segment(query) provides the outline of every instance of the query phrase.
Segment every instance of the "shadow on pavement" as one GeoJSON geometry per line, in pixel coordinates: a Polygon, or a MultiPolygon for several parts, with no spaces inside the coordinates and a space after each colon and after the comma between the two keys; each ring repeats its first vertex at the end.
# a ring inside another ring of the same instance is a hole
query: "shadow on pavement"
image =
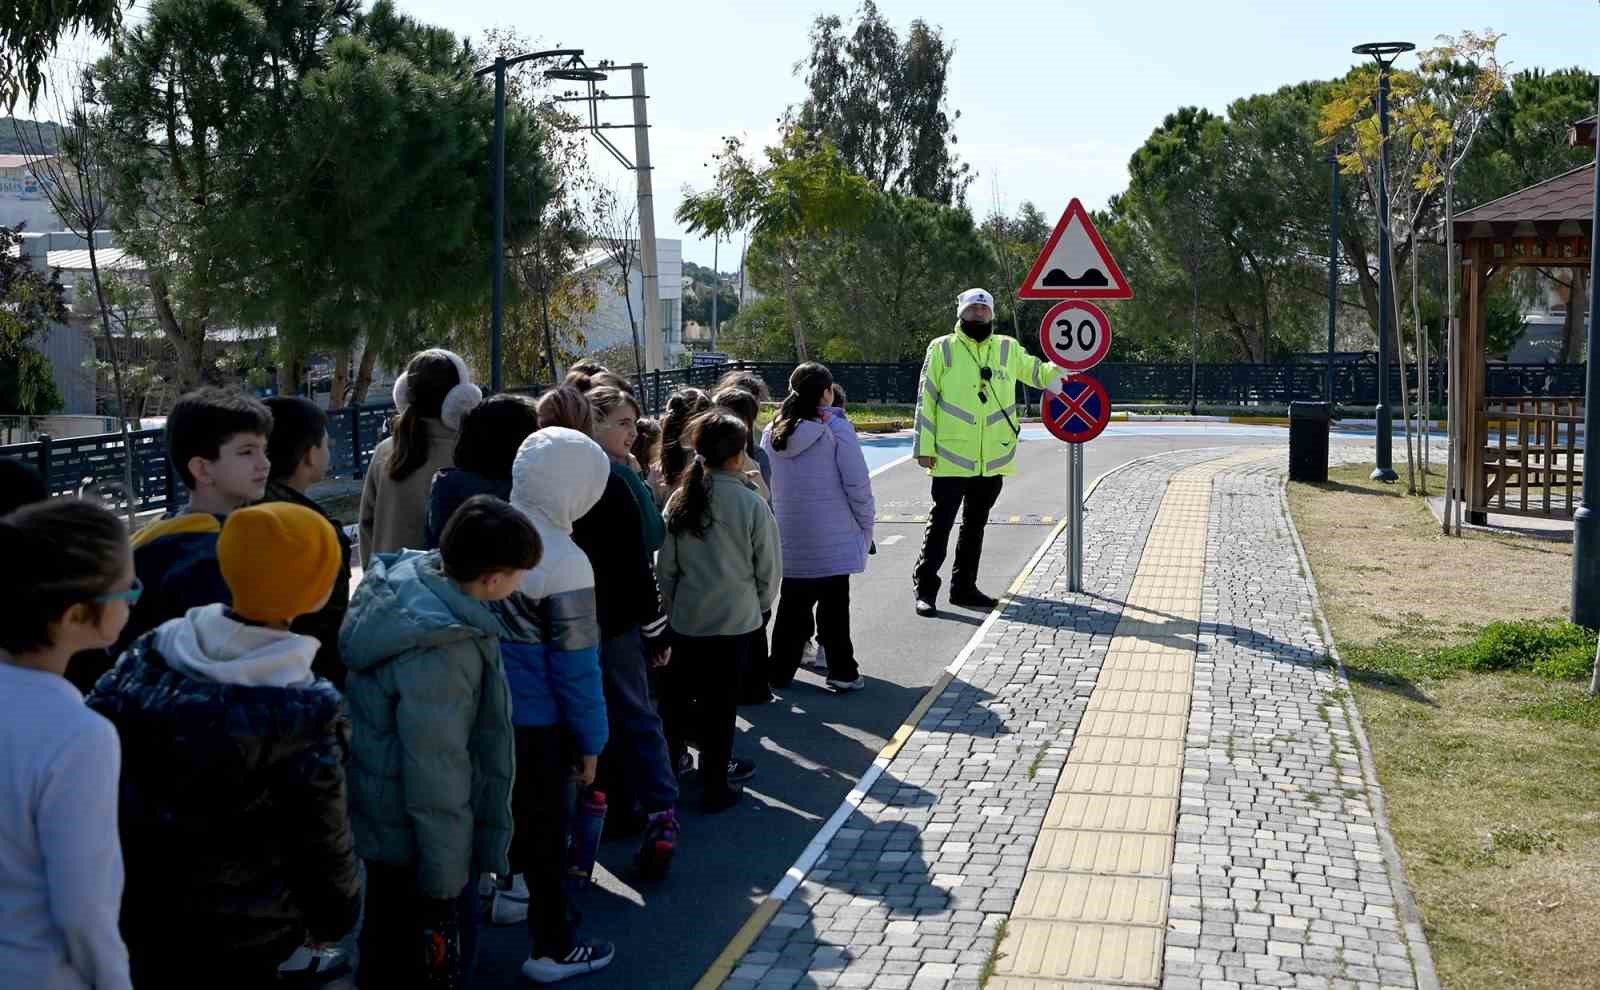
{"type": "MultiPolygon", "coordinates": [[[[957,836],[957,826],[929,822],[938,796],[923,788],[884,775],[876,782],[859,809],[846,820],[806,883],[796,890],[734,973],[734,979],[780,981],[786,986],[819,987],[836,985],[840,972],[867,951],[887,956],[895,947],[916,947],[926,924],[951,925],[958,911],[971,911],[974,932],[981,920],[978,910],[980,887],[962,888],[963,879],[954,874],[962,865],[952,863],[949,874],[940,874],[933,860],[946,840],[972,839],[970,826],[957,836]]],[[[907,983],[917,964],[912,960],[905,972],[907,983]]],[[[892,964],[876,976],[893,977],[892,964]]]]}
{"type": "MultiPolygon", "coordinates": [[[[803,669],[775,703],[742,707],[734,752],[757,763],[757,775],[745,785],[745,801],[718,816],[700,813],[698,773],[680,778],[680,842],[671,874],[661,884],[642,884],[634,866],[637,836],[603,841],[598,860],[604,871],[597,884],[577,896],[584,936],[612,940],[617,944],[617,960],[604,972],[582,979],[585,989],[688,986],[711,964],[726,938],[707,941],[697,935],[707,927],[732,934],[783,876],[927,690],[927,686],[903,686],[874,678],[869,666],[867,689],[842,695],[823,688],[821,678],[803,669]]],[[[515,972],[526,954],[527,936],[519,926],[485,931],[475,988],[525,986],[515,972]]],[[[982,707],[990,694],[957,680],[934,702],[963,717],[941,724],[940,731],[992,738],[1004,731],[1002,717],[982,707]]],[[[917,829],[902,825],[873,833],[868,845],[886,854],[908,852],[899,872],[929,882],[916,845],[917,829]]],[[[867,800],[892,801],[895,808],[931,805],[934,796],[881,777],[867,800]]],[[[892,893],[853,873],[851,883],[895,899],[908,890],[903,879],[892,893]]],[[[865,820],[858,811],[851,819],[858,829],[865,820]]]]}

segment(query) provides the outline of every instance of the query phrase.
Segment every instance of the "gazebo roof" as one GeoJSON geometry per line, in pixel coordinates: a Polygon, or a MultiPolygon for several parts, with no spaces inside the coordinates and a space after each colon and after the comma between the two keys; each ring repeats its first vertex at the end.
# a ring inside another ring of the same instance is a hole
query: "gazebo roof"
{"type": "Polygon", "coordinates": [[[1475,238],[1575,236],[1588,237],[1592,226],[1594,204],[1595,164],[1590,163],[1460,213],[1455,218],[1455,236],[1458,241],[1475,238]]]}

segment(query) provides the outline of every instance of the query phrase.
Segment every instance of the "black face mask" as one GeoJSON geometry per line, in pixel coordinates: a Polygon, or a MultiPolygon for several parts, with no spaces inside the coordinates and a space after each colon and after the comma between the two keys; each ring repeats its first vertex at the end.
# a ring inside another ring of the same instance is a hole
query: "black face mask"
{"type": "Polygon", "coordinates": [[[982,342],[990,336],[993,326],[992,322],[961,319],[960,324],[963,333],[975,341],[982,342]]]}

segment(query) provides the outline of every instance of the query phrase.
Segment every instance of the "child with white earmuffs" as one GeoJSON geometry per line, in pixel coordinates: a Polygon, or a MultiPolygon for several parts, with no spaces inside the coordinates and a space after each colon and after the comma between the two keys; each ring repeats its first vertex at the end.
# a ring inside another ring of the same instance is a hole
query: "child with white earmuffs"
{"type": "Polygon", "coordinates": [[[451,465],[461,418],[482,400],[482,392],[472,381],[468,367],[459,355],[444,349],[427,349],[414,355],[394,384],[393,397],[399,413],[390,436],[378,445],[367,468],[360,509],[360,553],[363,569],[369,566],[374,554],[426,547],[427,508],[433,475],[451,465]]]}

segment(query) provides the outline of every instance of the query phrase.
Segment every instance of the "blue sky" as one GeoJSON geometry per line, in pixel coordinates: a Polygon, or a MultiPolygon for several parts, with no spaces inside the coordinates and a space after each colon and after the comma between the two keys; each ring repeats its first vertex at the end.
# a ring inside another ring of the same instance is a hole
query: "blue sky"
{"type": "MultiPolygon", "coordinates": [[[[1355,60],[1350,46],[1373,40],[1408,40],[1426,47],[1439,34],[1490,28],[1506,33],[1500,53],[1515,69],[1600,64],[1600,6],[1581,0],[1359,0],[1314,4],[1296,0],[1050,2],[881,0],[879,8],[900,31],[916,16],[940,27],[956,48],[949,89],[960,153],[980,173],[968,196],[975,214],[987,214],[997,198],[1008,212],[1027,198],[1054,219],[1075,194],[1093,209],[1124,187],[1127,159],[1167,113],[1185,104],[1222,111],[1232,99],[1299,81],[1342,74],[1355,60]]],[[[709,184],[711,156],[725,134],[740,134],[759,144],[774,133],[775,118],[804,95],[792,65],[806,54],[808,26],[819,13],[851,14],[856,0],[644,2],[637,0],[519,3],[508,0],[399,0],[399,7],[416,17],[474,37],[493,25],[509,26],[546,45],[583,48],[589,58],[648,64],[658,235],[683,236],[672,216],[684,188],[709,184]]],[[[685,258],[710,264],[711,242],[688,239],[685,258]]],[[[626,178],[596,144],[594,163],[620,183],[626,178]]],[[[611,120],[628,120],[628,104],[616,103],[611,120]]],[[[720,268],[735,268],[724,245],[720,268]]]]}

